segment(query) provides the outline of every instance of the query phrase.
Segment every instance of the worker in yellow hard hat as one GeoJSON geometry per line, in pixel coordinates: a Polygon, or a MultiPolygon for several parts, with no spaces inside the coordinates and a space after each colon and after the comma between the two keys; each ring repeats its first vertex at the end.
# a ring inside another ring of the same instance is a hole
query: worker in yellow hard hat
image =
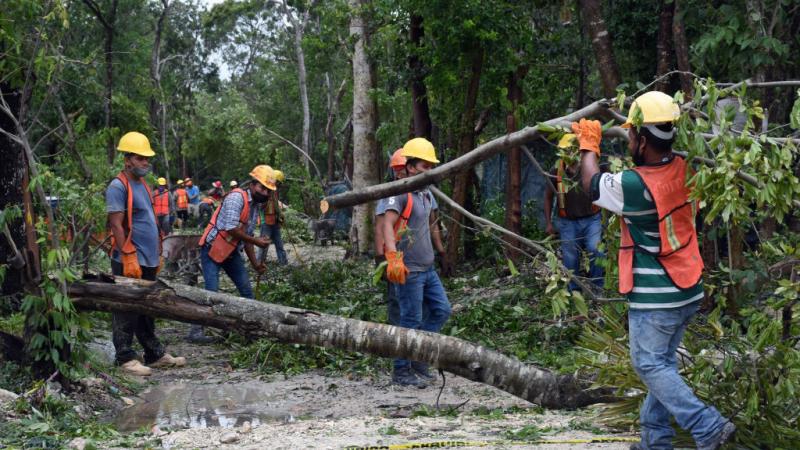
{"type": "MultiPolygon", "coordinates": [[[[160,267],[160,236],[154,213],[151,190],[144,178],[151,170],[149,158],[155,155],[146,136],[137,132],[129,132],[122,136],[117,148],[124,156],[124,169],[109,183],[105,194],[109,225],[112,236],[111,267],[113,275],[155,281],[160,267]]],[[[112,332],[116,355],[115,360],[122,370],[135,375],[146,376],[152,373],[151,367],[185,366],[185,359],[167,354],[155,333],[155,320],[151,317],[135,313],[113,312],[112,332]],[[144,349],[144,365],[137,360],[138,356],[132,346],[135,335],[144,349]]]]}
{"type": "MultiPolygon", "coordinates": [[[[438,227],[432,224],[432,195],[428,189],[421,189],[414,192],[397,195],[387,198],[383,235],[387,265],[386,276],[397,299],[400,311],[399,326],[433,332],[439,332],[451,314],[450,304],[435,268],[434,245],[437,252],[444,253],[438,227]]],[[[424,138],[413,138],[404,145],[400,155],[406,158],[405,169],[409,177],[426,172],[439,162],[433,144],[424,138]]],[[[435,379],[427,364],[397,358],[394,362],[393,382],[400,385],[425,387],[435,379]]]]}
{"type": "MultiPolygon", "coordinates": [[[[285,220],[285,216],[282,210],[285,205],[280,202],[278,188],[285,179],[285,175],[282,171],[275,169],[274,173],[276,189],[270,192],[269,199],[258,207],[258,218],[260,226],[260,236],[269,238],[275,247],[277,260],[279,265],[288,265],[288,258],[283,243],[281,235],[281,228],[285,220]]],[[[258,260],[264,262],[269,247],[258,250],[258,260]]]]}
{"type": "Polygon", "coordinates": [[[737,427],[715,408],[701,401],[681,377],[676,356],[683,334],[705,296],[702,278],[703,264],[699,249],[695,221],[696,201],[691,198],[692,185],[687,183],[690,170],[686,161],[671,151],[677,130],[675,123],[680,116],[680,108],[672,96],[653,90],[635,98],[623,127],[628,130],[628,147],[636,167],[616,173],[601,173],[598,165],[602,132],[599,121],[583,119],[572,124],[581,152],[581,180],[583,187],[595,204],[620,216],[619,291],[628,297],[628,323],[631,364],[648,391],[640,410],[641,442],[633,445],[634,449],[673,448],[673,421],[691,433],[698,449],[718,449],[731,439],[737,427]]]}
{"type": "MultiPolygon", "coordinates": [[[[270,242],[266,237],[254,237],[257,206],[267,201],[271,191],[276,190],[274,172],[268,165],[258,165],[250,173],[251,179],[244,189],[236,188],[227,193],[214,213],[199,242],[201,249],[201,260],[205,289],[216,292],[219,286],[219,273],[221,269],[225,271],[236,286],[241,297],[253,298],[253,293],[248,272],[238,250],[243,248],[254,270],[262,274],[266,269],[265,265],[257,260],[254,250],[254,245],[264,249],[270,242]]],[[[192,326],[187,340],[202,343],[210,340],[203,333],[202,326],[192,326]]]]}
{"type": "MultiPolygon", "coordinates": [[[[568,164],[560,157],[550,175],[555,191],[550,187],[551,183],[547,183],[545,187],[543,207],[544,211],[546,232],[551,235],[560,235],[561,255],[565,267],[576,274],[581,274],[581,251],[586,252],[590,260],[588,275],[591,282],[600,288],[603,288],[604,272],[599,260],[604,257],[604,253],[598,249],[602,236],[602,219],[599,206],[594,205],[580,185],[580,168],[579,159],[568,164]],[[554,196],[556,201],[558,234],[553,226],[552,213],[554,196]]],[[[576,150],[577,142],[573,133],[566,133],[560,140],[557,147],[576,150]]],[[[578,285],[571,280],[567,288],[571,291],[578,289],[578,285]]]]}

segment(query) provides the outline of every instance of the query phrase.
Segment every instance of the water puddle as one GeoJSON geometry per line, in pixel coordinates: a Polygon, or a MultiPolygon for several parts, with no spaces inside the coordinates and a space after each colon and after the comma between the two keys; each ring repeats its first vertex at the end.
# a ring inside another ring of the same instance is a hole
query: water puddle
{"type": "Polygon", "coordinates": [[[115,419],[115,424],[120,431],[131,431],[156,425],[162,428],[198,428],[217,427],[230,428],[240,426],[247,420],[254,426],[266,421],[294,421],[291,413],[286,408],[285,401],[281,403],[274,386],[258,381],[248,381],[234,384],[204,384],[176,383],[160,385],[144,392],[135,404],[121,411],[115,419]]]}

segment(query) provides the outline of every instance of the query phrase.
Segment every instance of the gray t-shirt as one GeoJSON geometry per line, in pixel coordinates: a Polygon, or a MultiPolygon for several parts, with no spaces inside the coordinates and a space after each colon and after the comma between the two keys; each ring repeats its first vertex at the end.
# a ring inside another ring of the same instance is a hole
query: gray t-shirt
{"type": "MultiPolygon", "coordinates": [[[[407,225],[408,229],[401,238],[400,242],[397,246],[398,250],[404,252],[404,263],[410,272],[420,272],[428,270],[434,264],[434,252],[431,240],[429,221],[433,203],[433,195],[426,189],[412,193],[413,203],[410,217],[407,225]]],[[[408,195],[404,193],[386,199],[386,211],[391,210],[401,214],[405,208],[408,200],[408,195]]]]}
{"type": "MultiPolygon", "coordinates": [[[[159,234],[154,215],[150,197],[143,183],[128,180],[133,190],[133,231],[132,242],[137,252],[137,257],[140,265],[144,267],[158,267],[160,262],[159,253],[159,234]]],[[[126,214],[127,204],[127,193],[124,185],[119,179],[114,178],[106,189],[106,209],[108,213],[117,212],[122,212],[126,214]]],[[[111,256],[114,261],[120,262],[120,254],[115,247],[111,256]]],[[[123,221],[127,220],[127,216],[123,221]]]]}
{"type": "MultiPolygon", "coordinates": [[[[388,198],[382,198],[377,201],[375,211],[375,216],[380,216],[385,214],[388,198]]],[[[438,204],[436,198],[432,195],[430,196],[431,202],[431,210],[438,210],[438,204]]]]}

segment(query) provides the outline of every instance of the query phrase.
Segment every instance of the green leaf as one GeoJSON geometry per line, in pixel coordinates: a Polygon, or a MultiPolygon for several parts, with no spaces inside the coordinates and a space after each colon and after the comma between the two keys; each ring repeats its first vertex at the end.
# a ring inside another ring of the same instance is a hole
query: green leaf
{"type": "Polygon", "coordinates": [[[388,264],[388,261],[383,261],[376,267],[373,273],[372,282],[373,286],[377,286],[381,280],[388,264]]]}
{"type": "Polygon", "coordinates": [[[520,273],[517,269],[513,261],[509,258],[507,258],[507,264],[513,278],[520,275],[520,273]]]}

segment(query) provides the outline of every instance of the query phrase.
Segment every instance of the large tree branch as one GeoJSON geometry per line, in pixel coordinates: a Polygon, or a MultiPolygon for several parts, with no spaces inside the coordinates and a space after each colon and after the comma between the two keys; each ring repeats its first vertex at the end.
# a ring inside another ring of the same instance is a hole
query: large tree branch
{"type": "Polygon", "coordinates": [[[428,332],[362,321],[235,297],[227,294],[208,291],[178,284],[137,280],[118,277],[115,283],[91,282],[74,283],[70,287],[70,296],[77,308],[105,311],[129,312],[199,324],[237,332],[252,336],[270,337],[286,343],[295,343],[369,353],[383,357],[401,357],[428,363],[468,379],[491,385],[524,399],[548,408],[572,408],[614,400],[607,389],[591,390],[588,383],[583,382],[570,375],[562,375],[526,364],[498,352],[460,339],[428,332]]]}
{"type": "MultiPolygon", "coordinates": [[[[326,197],[320,206],[326,211],[328,207],[343,208],[414,190],[438,182],[508,149],[525,144],[541,136],[538,126],[526,127],[519,131],[505,135],[483,144],[462,156],[422,174],[388,183],[381,184],[326,197]]],[[[568,126],[573,122],[585,117],[596,116],[609,117],[608,101],[600,100],[570,114],[543,122],[549,126],[568,126]]],[[[617,130],[610,133],[619,133],[617,130]]]]}

